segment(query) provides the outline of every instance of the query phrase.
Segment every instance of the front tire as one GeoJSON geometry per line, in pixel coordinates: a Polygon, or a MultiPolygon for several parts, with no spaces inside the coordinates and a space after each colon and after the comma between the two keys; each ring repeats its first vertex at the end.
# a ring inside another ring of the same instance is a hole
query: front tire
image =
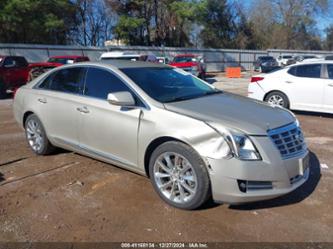
{"type": "Polygon", "coordinates": [[[278,105],[280,106],[288,109],[290,105],[288,97],[283,93],[278,91],[273,91],[266,96],[264,100],[269,103],[273,105],[278,105]]]}
{"type": "Polygon", "coordinates": [[[38,155],[44,155],[51,154],[55,149],[55,148],[50,142],[47,137],[45,130],[41,122],[35,114],[32,114],[26,119],[25,124],[25,131],[27,140],[30,148],[38,155]]]}
{"type": "Polygon", "coordinates": [[[155,190],[164,201],[170,205],[178,208],[191,210],[199,207],[208,200],[211,194],[209,176],[205,163],[195,150],[183,143],[175,141],[171,141],[158,146],[150,158],[149,169],[150,179],[155,190]]]}

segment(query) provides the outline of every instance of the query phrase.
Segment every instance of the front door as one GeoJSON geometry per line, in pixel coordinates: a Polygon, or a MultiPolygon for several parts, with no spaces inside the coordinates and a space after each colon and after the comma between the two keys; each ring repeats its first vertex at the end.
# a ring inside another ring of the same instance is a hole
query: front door
{"type": "Polygon", "coordinates": [[[80,144],[83,149],[102,157],[124,164],[131,167],[136,167],[137,163],[137,136],[139,123],[139,119],[141,108],[124,108],[119,106],[111,105],[107,100],[107,95],[112,92],[127,91],[132,93],[129,87],[112,72],[106,69],[92,67],[88,69],[84,91],[84,95],[86,98],[85,104],[81,106],[82,110],[82,123],[80,129],[80,144]]]}

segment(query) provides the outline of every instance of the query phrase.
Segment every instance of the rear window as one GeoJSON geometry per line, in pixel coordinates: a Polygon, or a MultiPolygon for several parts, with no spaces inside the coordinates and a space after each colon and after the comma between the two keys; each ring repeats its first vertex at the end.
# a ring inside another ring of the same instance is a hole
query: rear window
{"type": "Polygon", "coordinates": [[[38,88],[42,89],[51,90],[68,93],[77,94],[82,93],[83,84],[82,84],[84,74],[86,70],[85,68],[81,68],[77,67],[78,68],[71,68],[60,70],[48,76],[38,87],[38,88]]]}

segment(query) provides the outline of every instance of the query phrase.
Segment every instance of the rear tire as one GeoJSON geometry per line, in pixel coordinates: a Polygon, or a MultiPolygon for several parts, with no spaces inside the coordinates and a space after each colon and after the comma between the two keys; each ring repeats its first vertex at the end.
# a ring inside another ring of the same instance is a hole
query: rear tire
{"type": "Polygon", "coordinates": [[[273,105],[278,105],[280,106],[288,109],[290,105],[290,103],[288,97],[283,93],[278,91],[275,91],[271,92],[265,97],[264,101],[265,101],[273,105]]]}
{"type": "Polygon", "coordinates": [[[32,115],[29,115],[25,122],[25,131],[27,140],[30,148],[38,155],[46,155],[50,154],[54,152],[55,148],[50,142],[47,137],[45,130],[41,122],[35,114],[30,114],[32,115]]]}
{"type": "Polygon", "coordinates": [[[167,142],[157,147],[150,158],[149,167],[149,173],[152,184],[155,190],[164,201],[170,205],[178,208],[191,210],[199,207],[208,200],[211,195],[210,186],[210,182],[208,172],[205,163],[197,152],[189,146],[183,143],[176,141],[170,141],[172,142],[167,142]]]}

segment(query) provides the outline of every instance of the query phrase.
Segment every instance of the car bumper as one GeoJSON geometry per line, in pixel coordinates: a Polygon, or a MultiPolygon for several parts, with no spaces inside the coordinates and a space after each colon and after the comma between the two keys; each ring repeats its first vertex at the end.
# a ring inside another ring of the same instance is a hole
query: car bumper
{"type": "Polygon", "coordinates": [[[248,97],[251,98],[263,101],[264,100],[265,92],[260,86],[257,82],[253,82],[249,84],[248,89],[248,97]]]}
{"type": "Polygon", "coordinates": [[[235,158],[227,159],[208,159],[210,170],[210,177],[213,197],[214,201],[223,203],[236,204],[265,200],[274,198],[291,192],[306,182],[309,177],[310,168],[308,163],[309,161],[309,155],[308,150],[299,156],[283,160],[278,151],[270,140],[266,137],[258,137],[251,140],[256,140],[256,145],[261,153],[262,160],[258,161],[243,161],[235,158]],[[242,183],[245,189],[240,187],[242,183]],[[265,151],[271,151],[266,154],[265,151]]]}

